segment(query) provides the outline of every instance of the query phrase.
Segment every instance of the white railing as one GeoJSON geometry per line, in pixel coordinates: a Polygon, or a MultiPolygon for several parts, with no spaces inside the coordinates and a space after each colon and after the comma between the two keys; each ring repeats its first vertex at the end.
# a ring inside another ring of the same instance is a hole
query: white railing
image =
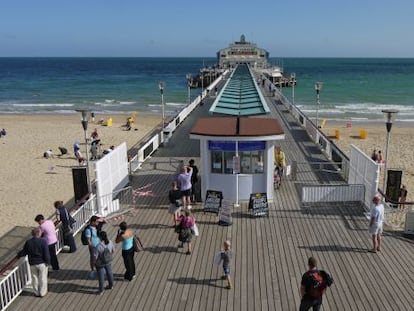
{"type": "Polygon", "coordinates": [[[17,261],[17,266],[10,270],[10,271],[6,277],[0,281],[0,310],[4,310],[17,298],[27,285],[31,283],[31,278],[30,267],[28,262],[27,257],[17,261]]]}
{"type": "Polygon", "coordinates": [[[215,81],[209,85],[207,89],[203,91],[201,95],[197,97],[194,101],[184,108],[165,126],[164,130],[161,130],[148,139],[148,140],[137,152],[130,160],[130,173],[131,173],[141,168],[142,163],[156,151],[163,143],[167,143],[172,134],[178,127],[184,121],[209,93],[209,90],[213,90],[215,87],[223,78],[227,74],[228,70],[215,80],[215,81]]]}
{"type": "MultiPolygon", "coordinates": [[[[27,257],[19,259],[15,258],[1,270],[2,272],[0,283],[0,311],[4,311],[31,281],[30,268],[27,257]]],[[[200,103],[203,98],[208,95],[206,89],[201,95],[194,100],[191,104],[186,107],[166,126],[164,130],[155,134],[139,149],[137,153],[130,161],[130,167],[132,172],[140,168],[141,164],[164,142],[164,136],[167,131],[170,136],[176,129],[200,103]]],[[[89,220],[91,216],[97,214],[97,199],[95,195],[91,195],[89,199],[72,213],[72,217],[76,219],[74,226],[74,234],[77,234],[89,220]]],[[[56,230],[58,238],[56,249],[57,253],[61,252],[63,248],[63,231],[59,223],[56,230]]],[[[208,87],[211,91],[223,78],[223,74],[208,87]]],[[[108,214],[114,212],[113,208],[107,210],[108,214]]],[[[111,198],[114,196],[111,193],[111,198]]]]}
{"type": "Polygon", "coordinates": [[[305,205],[313,203],[322,203],[345,202],[359,202],[363,203],[365,195],[365,186],[361,184],[362,185],[351,184],[353,185],[326,185],[304,186],[302,187],[301,202],[305,205]]]}
{"type": "MultiPolygon", "coordinates": [[[[15,258],[5,267],[10,270],[3,271],[2,278],[0,281],[0,311],[5,310],[31,282],[31,278],[30,267],[26,256],[19,259],[15,258]]],[[[74,224],[74,234],[78,233],[90,219],[92,215],[97,214],[96,205],[96,196],[91,194],[90,198],[75,211],[72,216],[76,221],[74,224]]],[[[61,225],[59,224],[56,231],[58,238],[56,249],[57,253],[61,252],[63,248],[63,230],[61,230],[61,225]]]]}
{"type": "Polygon", "coordinates": [[[329,160],[340,163],[341,174],[345,180],[348,180],[349,168],[349,157],[332,142],[300,109],[293,104],[292,104],[275,86],[273,90],[279,98],[282,104],[289,110],[291,114],[297,121],[306,131],[308,135],[319,147],[329,160]]]}

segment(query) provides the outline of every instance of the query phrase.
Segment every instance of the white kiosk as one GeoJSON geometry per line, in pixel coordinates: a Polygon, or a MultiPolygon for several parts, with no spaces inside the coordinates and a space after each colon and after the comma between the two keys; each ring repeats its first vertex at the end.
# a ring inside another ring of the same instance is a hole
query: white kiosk
{"type": "Polygon", "coordinates": [[[281,140],[285,138],[283,129],[276,119],[260,117],[209,117],[198,119],[191,131],[190,138],[200,140],[201,192],[202,198],[204,198],[207,190],[217,190],[222,191],[224,199],[232,201],[237,204],[241,201],[248,201],[251,193],[266,192],[269,201],[273,201],[273,175],[274,167],[273,163],[274,151],[274,146],[277,140],[281,140]]]}

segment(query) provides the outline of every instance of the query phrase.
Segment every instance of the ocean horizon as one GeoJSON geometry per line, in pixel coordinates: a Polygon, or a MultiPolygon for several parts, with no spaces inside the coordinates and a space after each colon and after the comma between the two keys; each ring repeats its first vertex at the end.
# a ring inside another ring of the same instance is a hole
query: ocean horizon
{"type": "MultiPolygon", "coordinates": [[[[78,109],[89,109],[97,113],[122,114],[136,111],[143,115],[159,115],[162,109],[160,92],[158,86],[159,81],[165,81],[164,99],[166,115],[173,115],[188,104],[187,74],[197,75],[203,66],[212,66],[216,64],[216,58],[184,57],[136,57],[2,57],[0,61],[0,114],[20,113],[63,114],[74,113],[78,109]]],[[[296,73],[297,83],[295,88],[282,88],[283,94],[292,102],[294,93],[294,102],[308,117],[314,117],[316,110],[316,93],[314,87],[315,82],[322,82],[323,86],[320,94],[319,117],[330,119],[383,120],[381,109],[391,108],[400,110],[396,120],[407,121],[414,121],[414,89],[412,85],[414,78],[414,58],[338,58],[270,58],[269,62],[282,67],[286,75],[296,73]]],[[[191,100],[201,93],[201,89],[191,89],[191,100]]]]}

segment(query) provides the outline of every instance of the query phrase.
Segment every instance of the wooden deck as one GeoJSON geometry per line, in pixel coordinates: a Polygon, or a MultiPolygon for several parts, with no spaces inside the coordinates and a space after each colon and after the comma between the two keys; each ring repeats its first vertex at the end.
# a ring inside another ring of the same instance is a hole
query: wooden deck
{"type": "MultiPolygon", "coordinates": [[[[167,192],[178,163],[170,160],[180,160],[199,159],[198,141],[188,140],[188,132],[197,117],[206,113],[212,101],[206,101],[205,105],[198,108],[180,127],[167,146],[159,150],[149,162],[160,162],[154,171],[153,165],[146,164],[140,172],[132,177],[133,189],[140,189],[137,208],[125,214],[125,220],[140,233],[146,251],[136,254],[137,278],[132,282],[123,281],[124,268],[119,247],[113,263],[115,278],[114,289],[97,297],[97,280],[86,280],[89,263],[88,252],[77,236],[78,250],[75,254],[60,254],[59,259],[62,270],[49,274],[49,294],[41,299],[24,292],[7,310],[244,310],[297,310],[300,302],[299,291],[301,276],[306,269],[307,257],[314,256],[319,260],[319,267],[330,272],[335,280],[324,299],[323,310],[414,310],[414,248],[413,241],[387,231],[383,236],[383,250],[377,254],[368,253],[371,242],[367,229],[367,221],[360,207],[343,204],[315,207],[305,210],[301,208],[297,188],[299,183],[320,183],[339,182],[335,176],[309,172],[298,176],[298,181],[294,182],[285,179],[276,194],[278,199],[271,204],[269,217],[250,218],[245,204],[233,210],[233,225],[228,227],[218,226],[215,214],[203,214],[201,203],[192,208],[200,230],[200,236],[194,239],[192,255],[186,255],[182,249],[177,249],[177,237],[171,227],[172,221],[167,211],[167,192]],[[213,265],[213,259],[225,239],[231,239],[234,254],[231,273],[235,287],[228,291],[221,279],[222,269],[213,265]]],[[[286,131],[286,139],[281,145],[287,156],[288,162],[294,159],[301,162],[325,159],[303,131],[279,105],[271,103],[272,113],[279,118],[286,131]]],[[[121,220],[117,219],[105,228],[111,238],[115,238],[117,226],[121,220]]]]}

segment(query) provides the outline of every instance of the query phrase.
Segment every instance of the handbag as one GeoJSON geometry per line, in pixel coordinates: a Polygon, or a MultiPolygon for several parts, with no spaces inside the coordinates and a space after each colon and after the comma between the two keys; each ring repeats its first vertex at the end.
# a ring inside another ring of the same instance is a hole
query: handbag
{"type": "Polygon", "coordinates": [[[194,222],[193,226],[191,228],[192,234],[196,236],[199,236],[199,232],[198,227],[195,222],[194,222]]]}
{"type": "Polygon", "coordinates": [[[133,237],[133,246],[134,252],[139,252],[144,250],[144,248],[141,241],[136,233],[135,233],[133,237]]]}

